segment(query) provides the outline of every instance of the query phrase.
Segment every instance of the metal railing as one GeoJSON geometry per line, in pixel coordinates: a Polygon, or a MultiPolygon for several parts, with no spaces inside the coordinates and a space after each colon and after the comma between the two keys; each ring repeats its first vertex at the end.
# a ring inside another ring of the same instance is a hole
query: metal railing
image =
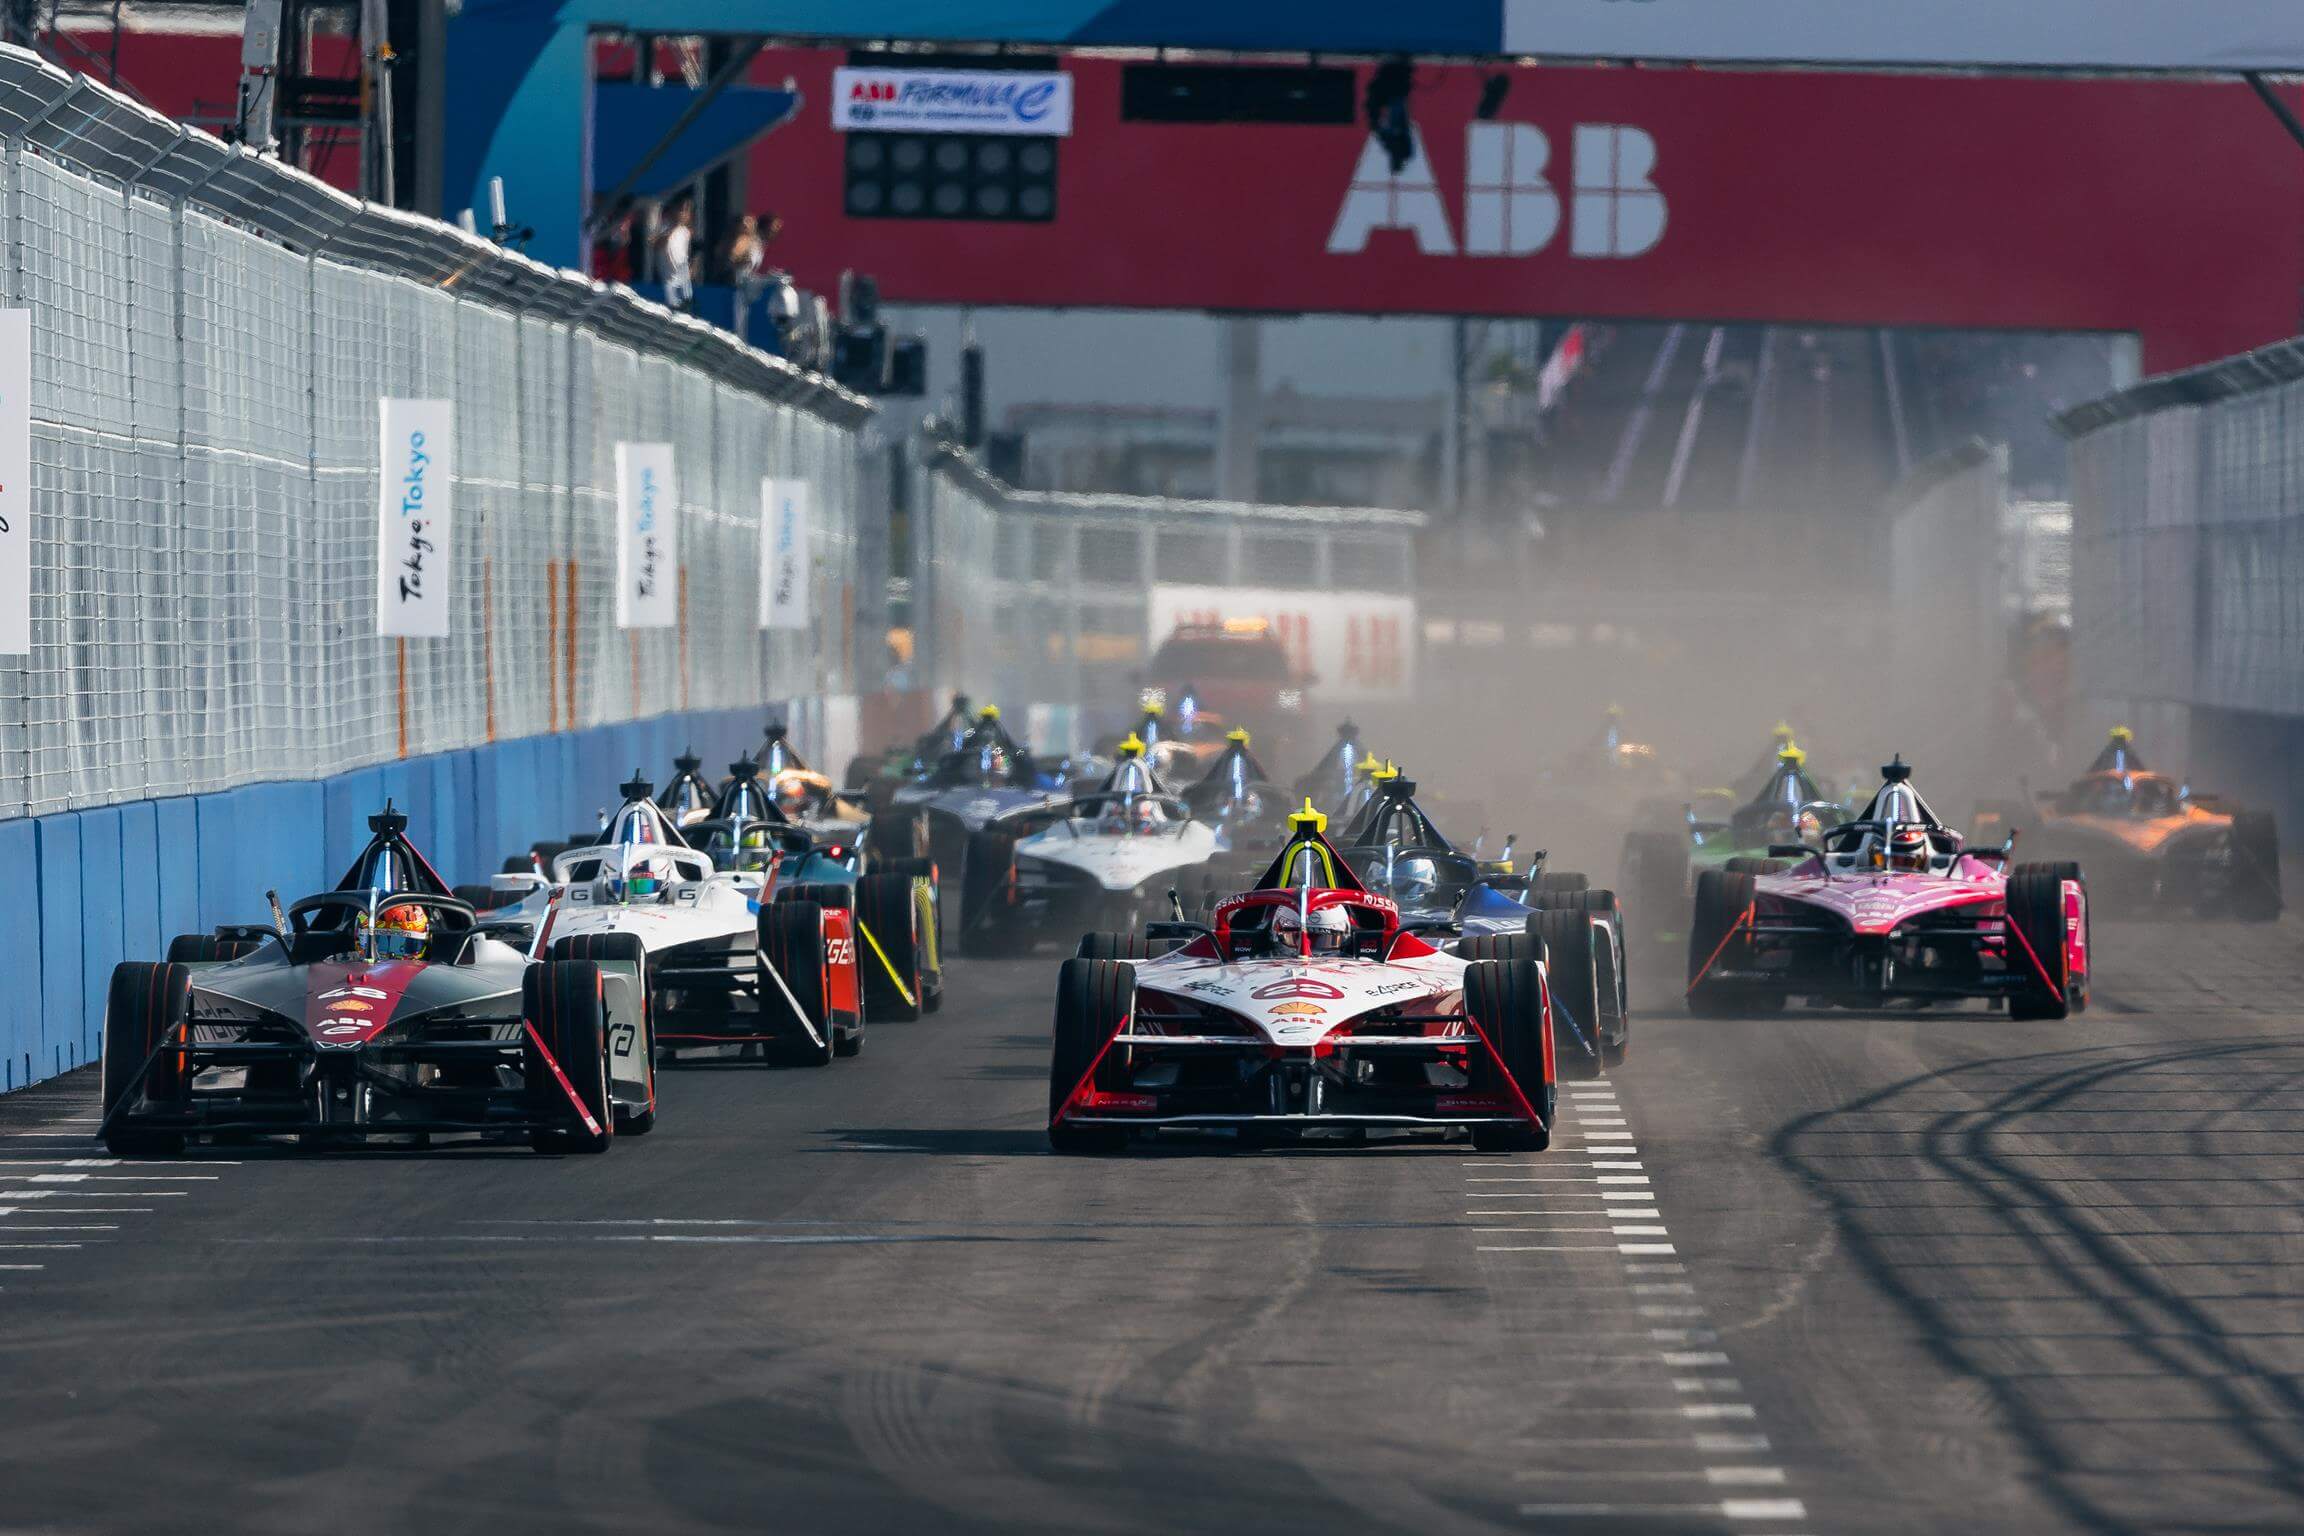
{"type": "Polygon", "coordinates": [[[0,48],[0,232],[7,303],[31,310],[33,330],[34,645],[30,659],[0,658],[0,818],[344,771],[389,758],[669,712],[855,689],[860,437],[868,403],[696,321],[435,222],[357,202],[299,172],[179,125],[19,49],[0,48]],[[374,634],[379,396],[451,397],[457,409],[456,538],[463,547],[450,639],[396,642],[374,634]],[[677,629],[627,632],[612,627],[614,444],[624,439],[675,443],[682,516],[682,616],[677,629]],[[814,486],[815,634],[755,628],[761,477],[805,478],[814,486]]]}

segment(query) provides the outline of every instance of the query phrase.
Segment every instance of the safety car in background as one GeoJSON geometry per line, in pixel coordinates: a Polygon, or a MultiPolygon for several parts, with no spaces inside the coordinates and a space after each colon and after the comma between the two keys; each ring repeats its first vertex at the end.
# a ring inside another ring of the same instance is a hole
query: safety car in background
{"type": "Polygon", "coordinates": [[[539,950],[538,922],[481,916],[451,892],[406,836],[407,819],[389,804],[369,821],[372,837],[335,888],[274,909],[271,925],[229,926],[172,940],[164,962],[122,962],[112,973],[103,1038],[101,1139],[116,1156],[173,1155],[198,1136],[291,1137],[314,1147],[382,1139],[404,1143],[457,1134],[528,1142],[541,1152],[604,1152],[615,1135],[647,1132],[656,1116],[645,999],[618,970],[565,951],[539,950]]]}
{"type": "Polygon", "coordinates": [[[1796,996],[1812,1004],[1862,1008],[1945,1005],[1980,999],[2018,1019],[2056,1019],[2086,1007],[2091,966],[2088,897],[2078,865],[2066,862],[2010,864],[2008,847],[1975,849],[1931,811],[1900,757],[1882,769],[1883,782],[1858,819],[1828,828],[1799,861],[1775,873],[1705,870],[1699,876],[1690,923],[1687,1003],[1699,1017],[1777,1012],[1796,996]]]}
{"type": "Polygon", "coordinates": [[[1539,1150],[1549,1145],[1556,1096],[1551,1007],[1543,964],[1530,957],[1464,960],[1405,923],[1392,900],[1367,888],[1324,834],[1325,818],[1308,807],[1296,816],[1290,840],[1252,890],[1219,903],[1211,924],[1165,923],[1134,933],[1091,934],[1059,972],[1050,1071],[1049,1142],[1060,1153],[1119,1151],[1132,1135],[1169,1128],[1232,1128],[1244,1142],[1330,1131],[1468,1132],[1482,1150],[1539,1150]]]}
{"type": "Polygon", "coordinates": [[[2108,912],[2133,913],[2175,909],[2203,917],[2266,923],[2278,919],[2284,907],[2277,826],[2273,813],[2233,806],[2221,797],[2197,794],[2183,781],[2148,769],[2135,751],[2133,731],[2119,726],[2086,772],[2060,792],[2040,794],[2035,803],[1987,802],[1977,808],[1976,825],[2017,833],[2026,852],[2042,859],[2075,861],[2087,870],[2096,901],[2108,912]]]}

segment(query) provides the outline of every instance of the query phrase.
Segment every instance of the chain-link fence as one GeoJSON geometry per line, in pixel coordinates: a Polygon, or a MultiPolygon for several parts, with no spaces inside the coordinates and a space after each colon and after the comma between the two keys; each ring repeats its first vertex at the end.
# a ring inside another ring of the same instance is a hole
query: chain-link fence
{"type": "Polygon", "coordinates": [[[2072,575],[2076,680],[2082,692],[2107,702],[2211,707],[2273,716],[2304,717],[2304,344],[2288,343],[2190,373],[2152,381],[2067,413],[2058,423],[2073,440],[2075,501],[2072,575]]]}
{"type": "Polygon", "coordinates": [[[17,49],[0,49],[0,208],[8,302],[31,310],[33,329],[34,652],[0,661],[0,818],[339,772],[385,759],[670,712],[852,690],[857,634],[858,435],[869,406],[699,323],[438,224],[356,202],[297,172],[187,129],[17,49]],[[460,554],[450,639],[397,642],[374,634],[379,396],[453,398],[457,410],[455,532],[460,554]],[[680,623],[672,630],[614,628],[614,450],[619,439],[675,444],[682,518],[680,623]],[[756,629],[761,477],[805,478],[813,487],[814,633],[756,629]]]}

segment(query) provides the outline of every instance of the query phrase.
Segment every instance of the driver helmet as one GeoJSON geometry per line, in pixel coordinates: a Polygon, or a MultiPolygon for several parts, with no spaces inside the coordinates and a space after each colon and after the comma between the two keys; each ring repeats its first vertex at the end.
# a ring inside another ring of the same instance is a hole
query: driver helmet
{"type": "Polygon", "coordinates": [[[619,900],[648,899],[656,897],[672,879],[674,872],[672,862],[667,858],[651,856],[630,861],[620,878],[612,875],[608,883],[611,896],[619,900]]]}
{"type": "Polygon", "coordinates": [[[421,906],[410,903],[398,903],[381,908],[372,922],[367,912],[359,912],[356,923],[361,952],[372,960],[413,959],[421,955],[429,938],[431,929],[430,914],[421,906]]]}
{"type": "Polygon", "coordinates": [[[1314,909],[1306,919],[1295,907],[1283,907],[1275,913],[1271,926],[1277,950],[1283,953],[1309,952],[1319,954],[1333,954],[1341,950],[1350,929],[1349,920],[1340,908],[1330,906],[1314,909]],[[1308,947],[1303,941],[1307,936],[1310,940],[1308,947]]]}
{"type": "Polygon", "coordinates": [[[802,779],[796,776],[785,776],[776,781],[773,791],[777,806],[789,817],[797,817],[806,809],[810,786],[802,779]]]}
{"type": "Polygon", "coordinates": [[[1395,900],[1406,902],[1422,901],[1430,896],[1438,885],[1438,871],[1435,861],[1425,856],[1396,858],[1392,871],[1392,890],[1395,900]]]}
{"type": "Polygon", "coordinates": [[[1001,746],[993,745],[985,748],[980,754],[978,765],[980,780],[986,784],[997,784],[1005,781],[1009,772],[1008,754],[1001,746]]]}
{"type": "Polygon", "coordinates": [[[1887,841],[1887,863],[1891,870],[1903,872],[1926,872],[1931,866],[1933,852],[1925,826],[1911,823],[1899,823],[1891,827],[1887,841]]]}
{"type": "Polygon", "coordinates": [[[746,872],[766,869],[774,850],[770,829],[763,824],[748,824],[740,830],[737,839],[736,867],[746,872]]]}

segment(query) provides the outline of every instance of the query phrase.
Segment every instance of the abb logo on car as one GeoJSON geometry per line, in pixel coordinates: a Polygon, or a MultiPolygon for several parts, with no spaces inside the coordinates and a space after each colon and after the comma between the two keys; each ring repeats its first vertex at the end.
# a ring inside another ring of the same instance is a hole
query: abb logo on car
{"type": "Polygon", "coordinates": [[[1467,125],[1461,243],[1419,135],[1411,158],[1395,173],[1383,145],[1373,138],[1364,143],[1326,244],[1331,256],[1361,253],[1378,230],[1406,230],[1424,255],[1527,256],[1549,248],[1566,221],[1570,256],[1592,259],[1625,259],[1644,255],[1660,244],[1667,225],[1666,197],[1653,180],[1658,152],[1653,138],[1641,128],[1615,124],[1576,124],[1572,133],[1566,206],[1551,174],[1552,143],[1542,129],[1525,122],[1475,121],[1467,125]]]}

